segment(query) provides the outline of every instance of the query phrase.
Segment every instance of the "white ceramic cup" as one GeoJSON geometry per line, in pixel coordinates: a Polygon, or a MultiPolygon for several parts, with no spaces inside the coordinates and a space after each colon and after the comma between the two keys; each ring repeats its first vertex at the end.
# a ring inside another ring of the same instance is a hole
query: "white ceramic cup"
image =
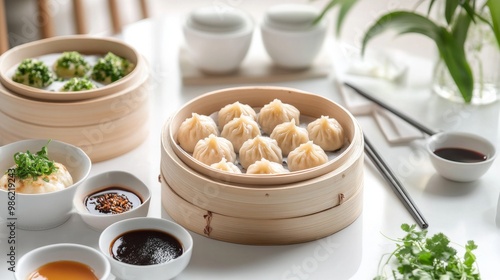
{"type": "Polygon", "coordinates": [[[44,246],[30,251],[22,256],[18,261],[15,273],[15,278],[21,280],[28,279],[29,275],[42,266],[48,263],[63,260],[80,262],[90,267],[98,279],[108,279],[110,276],[110,264],[103,254],[93,248],[83,245],[67,243],[61,243],[44,246]]]}
{"type": "Polygon", "coordinates": [[[102,253],[106,256],[110,263],[113,275],[123,280],[134,279],[155,279],[157,280],[174,278],[184,270],[190,261],[193,248],[193,240],[188,231],[176,223],[161,218],[143,217],[124,220],[113,224],[105,229],[101,234],[99,240],[99,247],[102,253]],[[135,230],[141,230],[144,229],[149,229],[162,231],[172,235],[179,240],[183,247],[183,253],[179,257],[164,263],[152,265],[133,265],[121,262],[113,258],[110,252],[110,248],[117,237],[127,232],[135,230]]]}
{"type": "Polygon", "coordinates": [[[75,208],[82,219],[87,225],[96,230],[101,231],[113,223],[126,219],[137,217],[145,217],[148,215],[151,197],[150,191],[147,185],[130,173],[121,171],[111,171],[99,174],[89,178],[82,183],[78,189],[74,197],[74,204],[75,208]],[[142,203],[137,207],[123,213],[117,214],[94,214],[89,212],[85,205],[85,201],[88,196],[94,193],[105,189],[112,186],[120,187],[135,193],[141,198],[142,203]]]}
{"type": "Polygon", "coordinates": [[[251,44],[254,25],[253,21],[250,16],[242,10],[232,9],[219,9],[213,5],[209,7],[202,7],[194,10],[188,15],[183,27],[183,31],[186,45],[189,57],[194,64],[202,71],[214,74],[226,74],[236,71],[246,56],[251,44]]]}
{"type": "Polygon", "coordinates": [[[266,11],[260,28],[263,43],[267,52],[276,65],[283,68],[292,69],[302,69],[310,67],[322,49],[326,35],[327,25],[326,21],[322,20],[313,25],[313,20],[319,15],[319,11],[309,5],[295,4],[281,4],[273,6],[266,11]]]}
{"type": "Polygon", "coordinates": [[[442,176],[450,180],[461,182],[468,182],[476,180],[486,173],[492,164],[496,157],[496,151],[495,147],[491,142],[484,138],[474,134],[459,132],[442,132],[431,136],[427,141],[427,149],[432,163],[437,172],[442,176]],[[463,149],[482,154],[487,157],[485,160],[477,162],[460,162],[443,158],[436,154],[435,151],[444,148],[456,148],[463,149]]]}

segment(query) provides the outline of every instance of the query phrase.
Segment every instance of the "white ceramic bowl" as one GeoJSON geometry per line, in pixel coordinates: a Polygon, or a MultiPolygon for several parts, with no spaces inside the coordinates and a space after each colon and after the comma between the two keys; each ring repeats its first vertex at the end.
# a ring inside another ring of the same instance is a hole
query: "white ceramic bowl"
{"type": "Polygon", "coordinates": [[[137,217],[146,217],[148,214],[151,196],[150,189],[140,180],[135,176],[129,173],[120,171],[112,171],[99,174],[89,178],[80,185],[74,197],[74,205],[76,210],[84,222],[92,228],[100,231],[114,223],[126,219],[137,217]],[[141,205],[123,213],[119,214],[94,214],[89,212],[85,205],[85,201],[88,196],[92,194],[112,186],[119,187],[132,192],[139,196],[142,202],[141,205]]]}
{"type": "Polygon", "coordinates": [[[113,275],[122,280],[133,279],[155,279],[157,280],[174,278],[184,270],[188,264],[191,258],[193,247],[193,239],[187,230],[175,223],[164,219],[147,217],[134,218],[121,221],[113,224],[104,230],[101,234],[99,240],[99,247],[102,253],[107,257],[111,264],[111,268],[113,275]],[[183,247],[183,254],[177,258],[165,263],[153,265],[133,265],[118,261],[111,256],[110,247],[116,238],[127,232],[142,229],[149,229],[163,231],[173,236],[179,240],[183,247]]]}
{"type": "Polygon", "coordinates": [[[108,279],[110,275],[110,266],[109,262],[102,253],[95,249],[84,245],[65,243],[58,244],[53,244],[38,248],[28,252],[20,258],[16,266],[15,279],[28,279],[29,275],[40,267],[48,263],[63,260],[74,261],[82,263],[90,267],[98,279],[108,279]]]}
{"type": "Polygon", "coordinates": [[[210,6],[196,9],[189,13],[183,27],[183,31],[188,54],[193,63],[202,71],[215,74],[224,74],[236,71],[239,67],[246,55],[251,44],[254,25],[253,21],[249,15],[241,10],[233,9],[229,9],[225,10],[210,6]]]}
{"type": "MultiPolygon", "coordinates": [[[[48,156],[49,158],[66,166],[73,179],[74,184],[62,190],[48,193],[38,194],[28,194],[16,193],[0,190],[0,205],[6,206],[0,213],[0,218],[6,219],[15,217],[16,227],[21,229],[38,230],[46,229],[55,227],[65,222],[70,217],[73,206],[73,197],[78,187],[87,177],[91,168],[91,162],[88,156],[79,148],[63,142],[52,140],[48,146],[48,156]],[[12,214],[6,208],[10,203],[14,208],[12,214]]],[[[25,152],[28,150],[33,153],[38,151],[47,144],[48,139],[30,139],[16,142],[0,147],[0,171],[2,175],[10,168],[15,165],[13,155],[18,152],[25,152]]]]}
{"type": "Polygon", "coordinates": [[[492,164],[496,157],[496,151],[495,147],[491,142],[484,138],[470,133],[454,132],[444,132],[433,135],[429,138],[427,144],[427,150],[430,156],[430,159],[437,172],[442,176],[450,180],[462,182],[468,182],[476,180],[486,173],[492,164]],[[479,153],[486,156],[486,160],[478,162],[460,162],[443,158],[435,154],[436,150],[442,149],[444,148],[457,148],[479,153]]]}
{"type": "Polygon", "coordinates": [[[294,4],[281,4],[273,6],[266,11],[260,28],[263,43],[267,52],[276,65],[283,68],[292,69],[304,69],[310,67],[321,50],[326,36],[327,26],[325,19],[313,25],[313,21],[320,12],[310,5],[294,4]]]}

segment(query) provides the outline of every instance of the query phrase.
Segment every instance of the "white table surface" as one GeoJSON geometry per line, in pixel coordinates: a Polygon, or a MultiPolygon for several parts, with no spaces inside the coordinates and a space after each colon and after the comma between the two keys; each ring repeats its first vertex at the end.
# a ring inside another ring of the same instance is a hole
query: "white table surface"
{"type": "MultiPolygon", "coordinates": [[[[277,246],[249,246],[216,241],[194,233],[194,249],[192,259],[185,271],[175,279],[371,279],[376,275],[380,257],[394,249],[394,243],[383,236],[400,237],[404,234],[399,228],[402,223],[415,223],[412,218],[367,157],[364,172],[365,180],[363,212],[355,222],[343,230],[320,240],[295,245],[277,246]]],[[[487,174],[479,180],[471,183],[456,183],[444,179],[435,173],[423,148],[424,140],[419,140],[402,145],[389,145],[371,115],[357,117],[365,133],[395,171],[422,212],[429,222],[429,235],[440,232],[444,233],[453,241],[463,246],[467,240],[474,240],[479,245],[476,254],[483,279],[498,279],[498,264],[500,260],[500,216],[499,201],[500,163],[498,159],[487,174]]],[[[189,100],[206,92],[236,85],[182,86],[176,57],[182,40],[178,17],[145,19],[124,29],[121,38],[138,49],[149,60],[151,71],[150,95],[151,99],[151,118],[147,124],[150,130],[147,140],[131,152],[110,160],[94,164],[90,176],[112,170],[121,170],[133,173],[147,184],[153,192],[149,216],[170,218],[161,207],[160,194],[160,185],[157,180],[160,160],[160,130],[167,118],[189,100]]],[[[480,134],[495,142],[497,149],[500,136],[499,103],[480,107],[465,106],[448,102],[430,92],[431,62],[409,56],[403,61],[409,64],[410,68],[407,84],[395,85],[382,80],[348,76],[342,78],[358,85],[436,130],[462,130],[480,134]]],[[[97,248],[99,233],[86,227],[78,216],[74,215],[68,222],[54,229],[42,231],[16,230],[16,257],[20,258],[27,251],[43,245],[62,242],[73,242],[87,245],[97,248]]],[[[335,80],[336,74],[326,78],[269,84],[296,88],[322,95],[342,104],[335,80]]],[[[0,232],[0,279],[13,279],[13,275],[7,269],[7,233],[4,227],[0,232]]],[[[334,60],[333,65],[342,63],[342,59],[334,60]]],[[[331,54],[334,59],[339,54],[331,54]]]]}

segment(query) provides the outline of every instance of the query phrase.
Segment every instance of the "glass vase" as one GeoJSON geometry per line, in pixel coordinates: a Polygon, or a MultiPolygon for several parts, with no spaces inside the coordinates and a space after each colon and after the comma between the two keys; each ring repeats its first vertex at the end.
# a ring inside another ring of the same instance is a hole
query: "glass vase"
{"type": "MultiPolygon", "coordinates": [[[[500,97],[500,50],[490,27],[485,24],[478,21],[476,24],[472,23],[468,32],[465,47],[466,56],[471,68],[473,74],[474,80],[473,96],[470,104],[477,105],[489,104],[497,101],[500,97]]],[[[448,70],[445,63],[439,58],[434,67],[433,84],[433,91],[442,97],[455,102],[465,103],[463,98],[448,70]]]]}

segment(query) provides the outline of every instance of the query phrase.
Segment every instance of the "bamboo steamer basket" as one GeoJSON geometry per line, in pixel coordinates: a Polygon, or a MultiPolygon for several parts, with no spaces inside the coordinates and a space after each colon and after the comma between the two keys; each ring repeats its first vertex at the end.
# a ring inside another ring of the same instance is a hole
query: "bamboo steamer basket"
{"type": "Polygon", "coordinates": [[[212,212],[188,202],[174,192],[162,177],[161,181],[162,195],[162,205],[171,218],[186,228],[196,233],[210,238],[227,242],[251,245],[283,245],[307,242],[328,236],[341,230],[353,223],[362,212],[363,196],[363,189],[362,184],[352,196],[348,198],[341,204],[314,214],[281,219],[257,219],[233,217],[212,212]]]}
{"type": "MultiPolygon", "coordinates": [[[[162,148],[160,169],[165,178],[165,182],[180,196],[187,201],[210,211],[231,216],[258,219],[278,219],[311,214],[333,207],[341,202],[341,196],[350,197],[363,185],[363,171],[364,155],[362,138],[357,138],[353,145],[357,147],[349,157],[345,157],[341,166],[334,170],[323,175],[309,180],[268,186],[231,183],[215,179],[200,173],[192,169],[175,154],[172,146],[168,144],[168,135],[162,135],[162,148]]],[[[262,180],[266,177],[261,175],[262,180]]]]}
{"type": "Polygon", "coordinates": [[[128,80],[122,86],[114,87],[115,92],[110,91],[103,96],[81,100],[39,100],[13,92],[0,83],[0,128],[2,132],[0,136],[0,145],[26,139],[41,138],[59,140],[79,147],[85,151],[93,162],[97,162],[110,159],[130,151],[142,143],[146,138],[149,132],[146,123],[149,119],[149,73],[147,65],[144,61],[138,64],[135,69],[135,75],[128,80]]]}
{"type": "Polygon", "coordinates": [[[324,97],[294,89],[282,87],[236,87],[210,92],[190,101],[174,114],[167,127],[169,140],[177,156],[191,168],[210,177],[228,182],[241,184],[264,185],[282,184],[306,180],[317,177],[334,170],[341,166],[346,159],[357,149],[356,140],[362,137],[362,133],[352,114],[338,104],[324,97]],[[215,169],[199,162],[181,148],[177,141],[177,131],[183,121],[191,116],[193,112],[205,115],[210,115],[218,111],[227,104],[231,104],[237,101],[255,108],[261,107],[275,99],[279,99],[284,103],[291,104],[300,110],[301,116],[306,116],[314,118],[318,118],[324,115],[335,118],[342,126],[348,142],[347,146],[339,156],[323,165],[305,170],[292,172],[284,174],[276,174],[265,176],[250,174],[232,174],[215,169]]]}
{"type": "Polygon", "coordinates": [[[140,73],[145,63],[144,58],[131,46],[117,39],[92,37],[87,35],[73,35],[69,36],[60,36],[28,43],[13,48],[5,52],[0,58],[0,82],[9,90],[14,93],[31,98],[48,101],[69,101],[91,99],[106,96],[126,89],[135,84],[141,75],[140,73]],[[67,51],[77,51],[83,54],[92,55],[104,55],[110,52],[127,59],[135,65],[134,70],[126,76],[115,82],[96,89],[85,91],[69,93],[56,92],[44,89],[40,89],[24,85],[13,81],[11,76],[15,68],[23,59],[40,57],[44,55],[61,53],[67,51]]]}
{"type": "Polygon", "coordinates": [[[162,206],[174,220],[193,231],[211,238],[234,243],[266,245],[299,243],[314,240],[334,233],[348,226],[358,217],[362,210],[363,170],[364,159],[363,140],[361,129],[352,115],[339,105],[325,98],[312,94],[288,88],[268,87],[239,87],[211,92],[189,102],[168,120],[162,129],[161,138],[161,162],[162,206]],[[295,106],[304,114],[314,118],[323,115],[335,117],[345,129],[348,140],[345,149],[336,157],[320,167],[286,174],[262,175],[231,174],[212,170],[204,167],[181,149],[175,141],[175,134],[181,122],[193,112],[209,115],[226,105],[237,101],[256,107],[260,107],[276,98],[295,106]]]}

